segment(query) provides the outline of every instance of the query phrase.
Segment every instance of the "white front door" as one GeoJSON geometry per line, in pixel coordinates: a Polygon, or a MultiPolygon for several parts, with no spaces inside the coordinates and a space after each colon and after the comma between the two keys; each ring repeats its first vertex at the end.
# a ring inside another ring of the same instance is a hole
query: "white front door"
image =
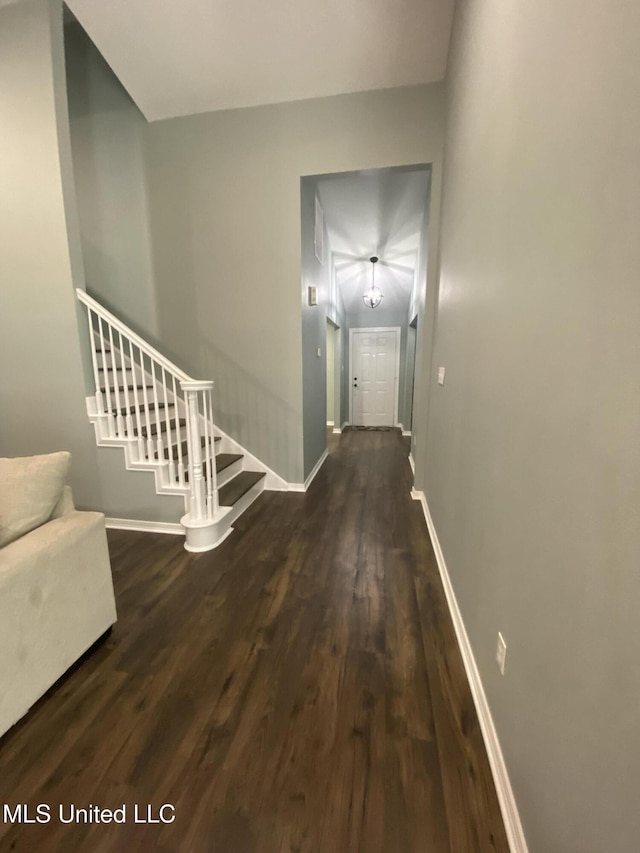
{"type": "Polygon", "coordinates": [[[351,343],[352,424],[360,426],[394,426],[397,422],[397,399],[399,364],[400,328],[383,329],[351,329],[351,343]]]}

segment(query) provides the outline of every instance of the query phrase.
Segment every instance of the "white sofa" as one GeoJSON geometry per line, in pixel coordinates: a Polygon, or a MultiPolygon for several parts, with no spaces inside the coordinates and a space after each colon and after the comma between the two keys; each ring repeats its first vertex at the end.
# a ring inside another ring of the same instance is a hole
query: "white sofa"
{"type": "MultiPolygon", "coordinates": [[[[9,522],[2,524],[21,502],[22,491],[16,488],[16,472],[20,473],[20,459],[0,459],[0,543],[13,539],[0,548],[0,735],[7,731],[88,648],[117,621],[110,563],[103,514],[75,511],[70,488],[64,484],[70,458],[68,454],[48,454],[47,457],[27,457],[24,464],[53,457],[66,457],[66,467],[57,459],[57,475],[63,477],[59,492],[49,483],[44,490],[48,501],[55,500],[47,520],[15,538],[16,527],[8,534],[9,522]]],[[[38,486],[32,482],[39,465],[29,464],[29,482],[32,490],[38,486]]],[[[47,517],[47,501],[36,509],[47,517]]],[[[39,520],[37,511],[28,521],[28,526],[39,520]]]]}

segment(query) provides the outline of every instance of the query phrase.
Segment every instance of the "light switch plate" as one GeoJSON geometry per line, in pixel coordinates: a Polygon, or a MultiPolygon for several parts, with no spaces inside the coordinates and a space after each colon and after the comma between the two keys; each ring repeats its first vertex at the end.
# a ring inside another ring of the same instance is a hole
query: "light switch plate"
{"type": "Polygon", "coordinates": [[[444,386],[445,382],[445,367],[440,366],[438,370],[438,383],[442,386],[444,386]]]}

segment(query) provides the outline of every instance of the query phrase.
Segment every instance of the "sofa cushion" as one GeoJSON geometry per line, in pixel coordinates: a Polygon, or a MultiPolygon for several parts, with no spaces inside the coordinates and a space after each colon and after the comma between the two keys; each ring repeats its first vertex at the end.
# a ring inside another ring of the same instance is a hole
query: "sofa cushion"
{"type": "Polygon", "coordinates": [[[0,547],[7,545],[32,530],[48,521],[61,496],[67,477],[71,458],[68,452],[53,453],[28,457],[8,458],[0,458],[0,547]]]}

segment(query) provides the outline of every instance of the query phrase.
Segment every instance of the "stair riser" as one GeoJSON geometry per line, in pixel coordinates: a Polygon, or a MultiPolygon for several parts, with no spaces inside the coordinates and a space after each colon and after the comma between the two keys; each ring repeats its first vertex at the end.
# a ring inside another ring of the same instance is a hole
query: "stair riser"
{"type": "MultiPolygon", "coordinates": [[[[130,368],[123,369],[119,364],[117,370],[110,368],[106,370],[99,369],[98,374],[101,379],[107,378],[111,385],[113,384],[115,375],[117,375],[119,383],[121,383],[124,375],[126,375],[128,382],[131,382],[134,372],[130,368]]],[[[141,372],[137,369],[135,371],[136,382],[140,382],[142,378],[141,372]]]]}
{"type": "Polygon", "coordinates": [[[186,529],[186,535],[185,550],[197,552],[207,551],[220,545],[231,532],[233,523],[260,495],[264,489],[264,477],[244,494],[224,515],[219,521],[208,528],[202,527],[189,528],[187,515],[181,520],[186,529]]]}
{"type": "Polygon", "coordinates": [[[217,482],[218,488],[220,488],[232,479],[243,470],[243,459],[240,459],[228,466],[217,474],[217,482]]]}
{"type": "Polygon", "coordinates": [[[174,401],[170,395],[165,396],[163,389],[158,387],[154,390],[152,386],[143,384],[139,382],[134,386],[130,381],[126,386],[119,383],[117,393],[115,384],[103,385],[98,389],[102,393],[104,411],[118,408],[123,409],[127,408],[127,401],[130,408],[135,408],[137,392],[137,404],[141,409],[147,404],[161,403],[166,404],[174,404],[174,401]]]}

